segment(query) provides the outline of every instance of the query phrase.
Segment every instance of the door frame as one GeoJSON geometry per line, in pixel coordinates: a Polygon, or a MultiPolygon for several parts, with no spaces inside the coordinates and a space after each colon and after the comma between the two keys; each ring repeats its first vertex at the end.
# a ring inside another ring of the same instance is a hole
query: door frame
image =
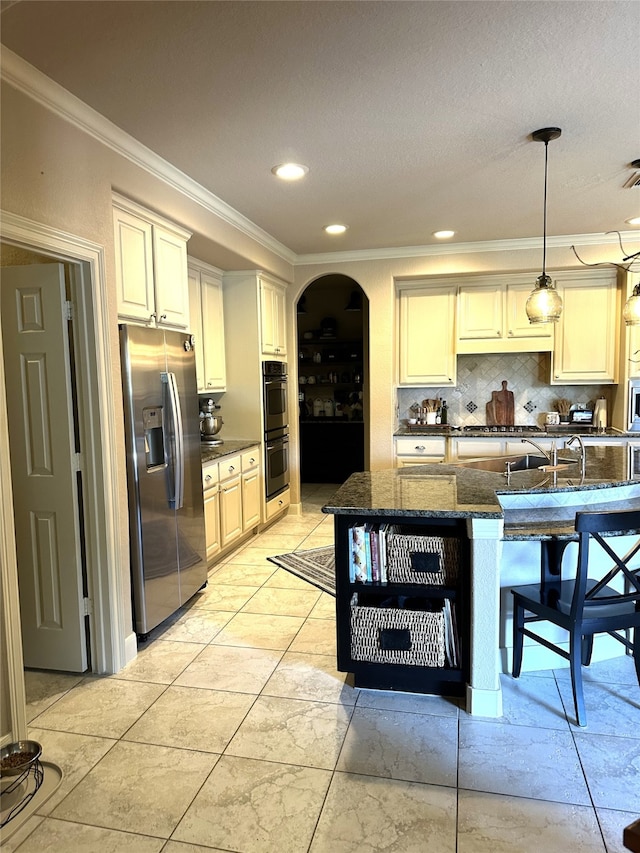
{"type": "MultiPolygon", "coordinates": [[[[127,567],[123,565],[122,544],[128,538],[128,531],[123,530],[118,511],[118,454],[110,343],[111,329],[106,283],[105,247],[2,210],[0,214],[0,240],[54,258],[71,266],[71,279],[75,294],[78,384],[84,447],[83,454],[83,477],[89,592],[93,605],[90,630],[92,671],[99,674],[115,673],[136,656],[136,642],[130,614],[125,604],[130,596],[126,587],[127,567]]],[[[0,557],[10,708],[14,740],[26,737],[25,703],[14,522],[12,501],[3,500],[0,518],[0,557]]],[[[0,335],[0,485],[5,496],[11,495],[11,470],[5,461],[10,459],[1,333],[0,335]]]]}

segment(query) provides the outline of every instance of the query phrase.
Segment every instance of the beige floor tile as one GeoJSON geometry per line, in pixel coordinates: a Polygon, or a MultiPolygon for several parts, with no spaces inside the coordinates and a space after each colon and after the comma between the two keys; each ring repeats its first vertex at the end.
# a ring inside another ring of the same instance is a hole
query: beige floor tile
{"type": "Polygon", "coordinates": [[[206,752],[222,753],[248,712],[254,701],[254,696],[248,694],[225,692],[201,688],[170,686],[124,736],[124,740],[173,747],[199,750],[206,752]]]}
{"type": "MultiPolygon", "coordinates": [[[[303,653],[333,656],[334,664],[336,659],[336,635],[335,624],[325,618],[307,618],[305,622],[289,647],[289,651],[303,653]]],[[[315,606],[312,611],[316,610],[315,606]]]]}
{"type": "Polygon", "coordinates": [[[14,853],[31,833],[33,833],[37,826],[45,820],[44,816],[34,815],[29,817],[18,827],[14,827],[10,824],[0,831],[0,848],[3,853],[14,853]]]}
{"type": "Polygon", "coordinates": [[[171,624],[160,634],[160,638],[165,641],[188,642],[203,644],[208,644],[233,616],[235,611],[213,611],[201,607],[194,610],[190,610],[181,616],[171,624]]]}
{"type": "Polygon", "coordinates": [[[119,741],[113,748],[53,812],[53,817],[115,829],[168,838],[217,761],[217,755],[193,751],[119,741]]]}
{"type": "Polygon", "coordinates": [[[516,849],[520,853],[565,853],[576,851],[583,853],[606,853],[594,811],[590,806],[581,806],[461,790],[458,803],[458,853],[513,853],[516,849]]]}
{"type": "Polygon", "coordinates": [[[174,833],[174,838],[194,843],[213,845],[221,849],[241,851],[245,853],[299,853],[307,850],[332,776],[328,771],[265,761],[223,756],[214,769],[174,833]]]}
{"type": "Polygon", "coordinates": [[[321,597],[309,615],[311,618],[318,619],[329,619],[333,620],[335,625],[336,611],[336,601],[335,597],[326,593],[322,593],[321,597]]]}
{"type": "Polygon", "coordinates": [[[258,759],[280,761],[287,763],[330,770],[334,769],[350,718],[351,709],[337,704],[259,696],[255,703],[226,750],[226,754],[258,759]]]}
{"type": "MultiPolygon", "coordinates": [[[[267,561],[268,557],[282,553],[282,550],[277,547],[261,547],[257,544],[246,548],[239,552],[230,559],[224,568],[229,568],[233,566],[252,566],[268,568],[271,575],[275,570],[275,566],[267,561]]],[[[268,579],[265,576],[264,580],[268,579]]]]}
{"type": "Polygon", "coordinates": [[[340,773],[336,773],[333,778],[309,853],[379,853],[383,849],[387,853],[456,853],[456,789],[340,773]]]}
{"type": "Polygon", "coordinates": [[[298,577],[292,573],[281,568],[277,568],[275,572],[263,585],[263,589],[277,588],[282,589],[288,589],[306,591],[312,591],[316,588],[307,581],[298,577]]]}
{"type": "Polygon", "coordinates": [[[257,539],[256,546],[261,550],[268,549],[277,554],[287,553],[296,550],[308,534],[305,532],[301,533],[291,532],[265,532],[257,539]]]}
{"type": "Polygon", "coordinates": [[[35,719],[34,725],[41,728],[52,729],[111,738],[118,738],[144,713],[165,689],[162,685],[122,680],[114,677],[106,678],[92,677],[85,680],[35,719]]]}
{"type": "Polygon", "coordinates": [[[212,644],[206,648],[174,683],[179,686],[198,687],[258,695],[281,659],[282,653],[272,650],[226,646],[212,644]]]}
{"type": "Polygon", "coordinates": [[[163,838],[155,838],[140,834],[96,827],[67,821],[45,818],[20,847],[20,853],[85,853],[159,853],[164,843],[163,838]]]}
{"type": "Polygon", "coordinates": [[[267,561],[265,556],[261,565],[257,565],[248,563],[236,562],[225,564],[214,576],[216,585],[221,585],[228,584],[235,587],[240,586],[249,586],[260,587],[263,583],[269,579],[276,569],[275,565],[267,561]]]}
{"type": "Polygon", "coordinates": [[[193,844],[170,840],[166,844],[162,849],[162,853],[213,853],[211,852],[221,849],[219,848],[212,848],[211,846],[191,845],[193,844]]]}
{"type": "Polygon", "coordinates": [[[54,792],[37,810],[40,815],[48,815],[115,744],[116,740],[72,733],[52,731],[38,728],[29,728],[29,737],[41,743],[43,750],[43,760],[51,762],[61,768],[63,775],[59,786],[54,792]]]}
{"type": "Polygon", "coordinates": [[[286,589],[271,587],[262,587],[242,608],[243,613],[306,617],[320,598],[320,591],[307,583],[306,589],[286,589]]]}
{"type": "Polygon", "coordinates": [[[192,609],[196,609],[227,612],[234,612],[240,609],[260,587],[260,585],[235,585],[217,582],[213,577],[209,582],[206,592],[192,609]]]}
{"type": "Polygon", "coordinates": [[[336,671],[336,656],[327,655],[294,653],[288,652],[284,656],[263,690],[263,695],[327,702],[352,706],[356,703],[359,690],[345,683],[349,675],[336,671]]]}
{"type": "Polygon", "coordinates": [[[62,673],[25,670],[26,713],[28,722],[32,720],[46,709],[52,705],[82,680],[83,676],[62,673]]]}
{"type": "Polygon", "coordinates": [[[334,544],[334,539],[331,532],[323,533],[314,532],[307,537],[302,543],[299,550],[309,550],[325,546],[330,546],[334,544]]]}
{"type": "Polygon", "coordinates": [[[165,684],[171,683],[204,648],[205,643],[179,642],[158,638],[152,642],[139,648],[137,657],[116,674],[118,679],[165,684]]]}
{"type": "Polygon", "coordinates": [[[416,782],[456,787],[457,777],[458,723],[455,718],[428,716],[395,711],[382,711],[364,708],[355,708],[336,768],[345,772],[416,782]]]}
{"type": "Polygon", "coordinates": [[[213,645],[224,645],[241,646],[265,649],[284,650],[288,648],[304,621],[304,617],[250,613],[241,612],[234,616],[214,640],[213,645]]]}

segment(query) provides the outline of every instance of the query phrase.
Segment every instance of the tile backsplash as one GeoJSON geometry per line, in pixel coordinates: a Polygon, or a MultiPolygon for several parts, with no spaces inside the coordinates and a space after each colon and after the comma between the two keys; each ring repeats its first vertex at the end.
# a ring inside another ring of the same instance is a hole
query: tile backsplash
{"type": "Polygon", "coordinates": [[[524,353],[518,354],[458,355],[457,366],[457,385],[440,388],[397,388],[397,395],[399,424],[410,416],[410,407],[426,398],[440,397],[446,400],[449,412],[449,423],[458,426],[484,425],[486,421],[486,405],[490,400],[492,391],[501,389],[503,380],[507,381],[509,390],[514,394],[514,418],[516,424],[528,424],[543,425],[546,411],[556,411],[556,401],[561,398],[569,399],[572,404],[580,404],[592,408],[596,399],[603,394],[610,404],[609,396],[610,386],[604,385],[549,385],[550,365],[550,355],[546,353],[524,353]]]}

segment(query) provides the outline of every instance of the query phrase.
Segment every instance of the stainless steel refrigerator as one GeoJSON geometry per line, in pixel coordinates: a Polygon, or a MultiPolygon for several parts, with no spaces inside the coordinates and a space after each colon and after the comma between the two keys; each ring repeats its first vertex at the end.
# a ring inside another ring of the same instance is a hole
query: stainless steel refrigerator
{"type": "Polygon", "coordinates": [[[200,435],[194,352],[189,334],[122,324],[119,328],[124,400],[133,606],[135,630],[141,639],[184,604],[207,581],[200,435]]]}

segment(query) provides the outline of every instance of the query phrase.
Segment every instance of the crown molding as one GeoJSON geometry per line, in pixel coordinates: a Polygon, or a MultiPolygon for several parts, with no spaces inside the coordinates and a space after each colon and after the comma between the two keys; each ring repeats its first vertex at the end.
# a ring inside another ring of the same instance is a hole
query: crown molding
{"type": "Polygon", "coordinates": [[[93,138],[178,191],[290,264],[295,262],[297,255],[239,212],[147,147],[133,138],[99,113],[10,50],[3,46],[0,55],[0,74],[7,83],[93,138]]]}
{"type": "MultiPolygon", "coordinates": [[[[432,244],[431,245],[309,254],[296,256],[295,265],[335,264],[339,263],[377,260],[406,259],[421,257],[520,251],[542,248],[542,237],[536,237],[464,243],[432,244]]],[[[547,247],[564,249],[573,246],[607,245],[618,243],[617,233],[603,234],[566,235],[551,237],[547,236],[547,247]]],[[[640,240],[640,232],[620,232],[621,240],[635,242],[640,240]]]]}

